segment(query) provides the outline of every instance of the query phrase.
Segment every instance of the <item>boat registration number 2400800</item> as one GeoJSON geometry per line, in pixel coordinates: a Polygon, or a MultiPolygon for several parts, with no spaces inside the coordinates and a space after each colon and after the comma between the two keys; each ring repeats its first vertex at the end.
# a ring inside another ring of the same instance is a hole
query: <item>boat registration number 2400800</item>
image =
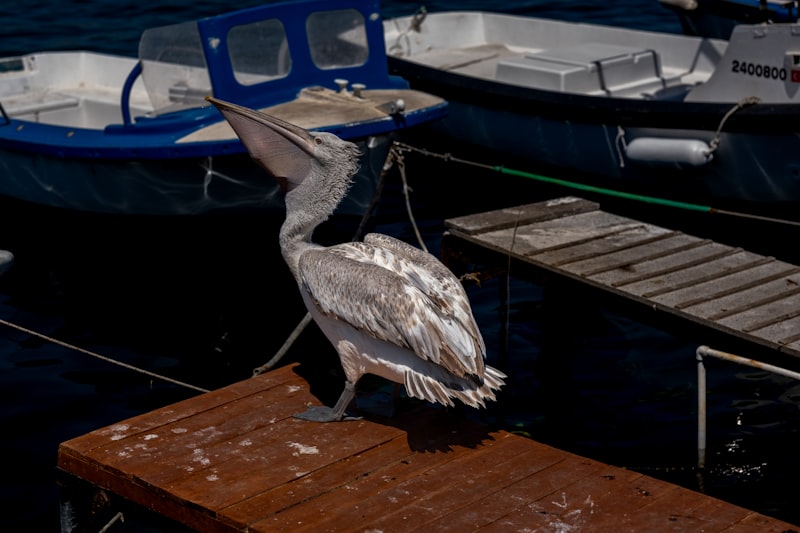
{"type": "MultiPolygon", "coordinates": [[[[788,77],[786,68],[746,62],[742,62],[734,60],[730,71],[745,75],[785,81],[788,77]]],[[[800,69],[796,70],[792,70],[791,82],[800,82],[800,69]]]]}

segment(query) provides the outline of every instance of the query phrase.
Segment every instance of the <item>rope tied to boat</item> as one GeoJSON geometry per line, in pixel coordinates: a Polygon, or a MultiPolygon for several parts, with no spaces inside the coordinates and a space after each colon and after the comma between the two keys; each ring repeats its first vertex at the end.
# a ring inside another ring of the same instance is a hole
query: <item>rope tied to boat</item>
{"type": "Polygon", "coordinates": [[[709,155],[714,153],[717,149],[720,143],[721,133],[725,123],[734,113],[748,106],[762,102],[760,98],[756,96],[748,96],[736,103],[722,118],[718,126],[714,137],[709,144],[710,148],[709,155]]]}
{"type": "Polygon", "coordinates": [[[760,98],[755,96],[749,96],[742,99],[727,111],[720,120],[713,137],[707,144],[703,141],[694,139],[680,139],[669,137],[638,137],[633,139],[629,145],[625,136],[625,130],[621,125],[617,125],[617,134],[613,143],[617,153],[617,158],[620,168],[625,168],[626,159],[635,161],[656,162],[665,162],[668,156],[676,157],[674,162],[694,166],[711,162],[714,153],[720,145],[722,131],[729,118],[737,112],[746,107],[761,102],[760,98]]]}
{"type": "Polygon", "coordinates": [[[402,38],[412,32],[421,33],[421,26],[427,15],[427,9],[422,5],[414,14],[407,28],[400,32],[397,37],[394,44],[389,49],[389,53],[398,53],[402,54],[402,47],[400,43],[402,38]]]}
{"type": "Polygon", "coordinates": [[[614,143],[617,153],[620,168],[625,168],[625,161],[624,152],[627,148],[627,143],[625,137],[625,130],[621,126],[617,126],[617,135],[614,143]]]}
{"type": "Polygon", "coordinates": [[[433,157],[449,162],[451,161],[477,167],[483,168],[489,170],[496,170],[504,168],[501,166],[490,165],[458,158],[448,152],[444,153],[433,152],[423,148],[415,147],[399,141],[395,141],[394,145],[401,154],[405,152],[415,152],[426,156],[433,157]]]}
{"type": "Polygon", "coordinates": [[[403,153],[397,146],[396,144],[393,144],[388,155],[397,166],[403,185],[403,189],[406,207],[410,221],[421,248],[421,249],[428,253],[428,250],[421,235],[414,217],[410,201],[410,197],[409,193],[414,191],[412,190],[407,181],[405,167],[405,161],[403,153]]]}
{"type": "Polygon", "coordinates": [[[546,183],[593,193],[658,205],[713,214],[713,213],[766,222],[800,227],[800,221],[781,219],[749,213],[745,213],[721,209],[713,207],[626,192],[580,183],[572,182],[567,180],[539,175],[498,165],[490,165],[458,158],[448,153],[444,154],[434,152],[395,141],[400,150],[418,153],[427,156],[434,157],[447,161],[452,161],[509,175],[531,179],[546,183]]]}

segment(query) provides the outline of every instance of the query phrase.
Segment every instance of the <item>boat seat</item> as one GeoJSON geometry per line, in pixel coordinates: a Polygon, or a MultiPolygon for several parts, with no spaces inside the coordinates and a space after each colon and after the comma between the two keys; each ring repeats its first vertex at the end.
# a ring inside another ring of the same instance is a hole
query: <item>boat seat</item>
{"type": "Polygon", "coordinates": [[[615,94],[615,92],[629,92],[632,87],[663,82],[659,56],[654,50],[597,43],[586,43],[582,45],[545,50],[502,60],[497,65],[496,77],[498,81],[534,88],[561,92],[587,94],[615,94]]]}
{"type": "Polygon", "coordinates": [[[170,102],[180,104],[201,105],[205,105],[205,97],[212,93],[210,86],[202,88],[193,88],[189,87],[184,84],[176,84],[168,88],[168,95],[170,102]]]}
{"type": "Polygon", "coordinates": [[[0,97],[0,103],[5,111],[10,116],[16,116],[34,113],[63,109],[78,106],[80,102],[79,98],[55,92],[43,91],[39,91],[0,97]]]}

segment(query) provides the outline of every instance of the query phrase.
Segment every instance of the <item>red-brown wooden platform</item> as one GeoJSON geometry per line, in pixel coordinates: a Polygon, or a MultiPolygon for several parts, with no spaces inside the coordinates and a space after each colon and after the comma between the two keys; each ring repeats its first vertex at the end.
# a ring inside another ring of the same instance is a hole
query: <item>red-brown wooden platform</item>
{"type": "Polygon", "coordinates": [[[57,466],[66,473],[197,530],[208,532],[254,531],[504,531],[791,531],[793,526],[728,503],[631,471],[599,463],[504,431],[495,431],[423,404],[392,418],[375,418],[321,425],[290,417],[310,403],[319,404],[295,364],[111,425],[60,444],[57,466]]]}

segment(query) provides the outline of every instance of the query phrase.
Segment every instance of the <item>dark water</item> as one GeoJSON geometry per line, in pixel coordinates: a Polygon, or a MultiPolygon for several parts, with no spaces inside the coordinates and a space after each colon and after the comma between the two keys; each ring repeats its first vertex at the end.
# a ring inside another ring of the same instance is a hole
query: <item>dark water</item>
{"type": "MultiPolygon", "coordinates": [[[[694,350],[700,343],[746,355],[757,355],[755,348],[682,325],[567,283],[512,275],[508,287],[496,278],[468,288],[493,363],[511,376],[499,403],[473,416],[591,457],[676,482],[795,523],[800,523],[796,485],[800,386],[791,380],[723,363],[709,362],[709,446],[707,471],[700,477],[696,470],[696,384],[694,350]]],[[[100,217],[58,212],[2,201],[0,208],[0,248],[15,252],[15,267],[0,279],[0,318],[98,354],[203,388],[214,388],[246,378],[276,352],[305,312],[276,247],[277,220],[254,215],[181,219],[100,217]]],[[[193,390],[145,376],[18,330],[1,326],[2,457],[9,463],[0,486],[3,531],[58,531],[59,525],[55,466],[58,443],[98,428],[196,394],[193,390]]],[[[223,12],[229,5],[219,1],[128,2],[91,0],[80,2],[37,1],[4,14],[0,57],[43,49],[85,49],[133,55],[142,29],[223,12]]],[[[414,215],[429,250],[439,253],[444,218],[570,193],[413,156],[407,163],[414,215]]],[[[679,23],[655,0],[549,2],[542,0],[425,2],[428,9],[488,9],[677,32],[679,23]]],[[[741,245],[760,253],[796,260],[787,244],[798,242],[793,231],[650,208],[608,204],[623,213],[741,245]]],[[[417,243],[405,209],[398,175],[392,175],[370,228],[417,243]]],[[[339,370],[334,354],[315,329],[307,330],[284,359],[318,367],[320,378],[339,370]]],[[[325,243],[351,238],[358,220],[335,220],[321,228],[316,238],[325,243]]],[[[385,16],[411,14],[421,2],[384,1],[385,16]]],[[[132,518],[110,529],[138,531],[132,518]]],[[[160,523],[157,530],[176,529],[160,523]]]]}

